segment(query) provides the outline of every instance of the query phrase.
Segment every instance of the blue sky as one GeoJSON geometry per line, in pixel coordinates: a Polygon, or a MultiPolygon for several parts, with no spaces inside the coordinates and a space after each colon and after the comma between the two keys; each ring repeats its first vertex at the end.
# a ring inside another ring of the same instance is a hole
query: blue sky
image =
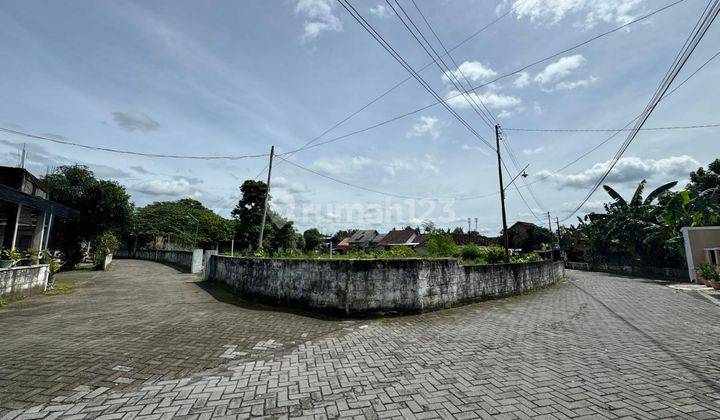
{"type": "MultiPolygon", "coordinates": [[[[258,1],[181,1],[5,1],[0,12],[0,125],[10,128],[96,146],[165,154],[226,155],[263,154],[274,144],[279,153],[298,148],[408,75],[336,2],[330,0],[258,1]]],[[[504,127],[559,128],[620,128],[642,110],[705,6],[705,1],[686,0],[650,19],[476,91],[504,127]]],[[[293,155],[291,161],[343,181],[399,195],[448,198],[497,192],[496,157],[444,109],[437,106],[381,127],[293,155]]],[[[512,8],[511,14],[452,53],[463,74],[478,85],[670,3],[645,0],[522,0],[516,1],[448,0],[417,2],[448,48],[512,8]]],[[[1,134],[2,164],[16,165],[19,144],[28,142],[30,170],[42,175],[48,167],[77,162],[91,166],[100,176],[115,179],[127,187],[137,205],[191,196],[226,216],[237,201],[240,182],[256,176],[266,164],[265,158],[230,161],[165,160],[105,153],[1,134]]],[[[327,232],[349,227],[386,229],[431,218],[443,226],[465,226],[467,217],[478,218],[479,229],[495,235],[501,226],[497,195],[473,200],[432,202],[391,198],[329,181],[278,160],[273,171],[273,205],[303,228],[315,225],[327,232]]],[[[641,132],[607,182],[626,193],[645,177],[651,186],[674,180],[684,182],[687,172],[720,156],[718,129],[641,132]]],[[[544,210],[562,218],[580,201],[624,138],[623,134],[572,166],[531,186],[539,204],[521,187],[528,204],[542,220],[544,210]]],[[[559,168],[604,139],[608,133],[510,133],[510,143],[521,165],[529,164],[528,183],[559,168]]],[[[648,127],[718,123],[718,64],[714,61],[659,106],[648,122],[648,127]]],[[[434,102],[413,79],[325,136],[320,141],[351,132],[434,102]]],[[[416,70],[430,60],[383,1],[351,2],[416,70]]],[[[680,80],[718,51],[720,29],[712,27],[681,74],[680,80]]],[[[493,141],[493,134],[459,97],[448,102],[487,139],[493,141]]],[[[421,74],[442,97],[454,90],[437,67],[431,66],[421,74]]],[[[535,220],[516,192],[508,192],[509,220],[535,220]]],[[[584,211],[595,209],[607,198],[602,190],[592,197],[584,211]]],[[[409,0],[400,1],[422,29],[426,30],[409,0]]]]}

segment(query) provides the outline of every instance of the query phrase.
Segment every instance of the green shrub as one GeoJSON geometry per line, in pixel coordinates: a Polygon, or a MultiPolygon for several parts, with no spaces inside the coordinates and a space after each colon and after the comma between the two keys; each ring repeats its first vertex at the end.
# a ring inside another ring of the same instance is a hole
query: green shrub
{"type": "Polygon", "coordinates": [[[451,235],[445,233],[437,232],[431,234],[427,240],[426,247],[430,256],[435,257],[455,257],[459,256],[459,247],[454,242],[451,235]]]}
{"type": "Polygon", "coordinates": [[[393,259],[414,258],[417,256],[415,252],[411,247],[407,246],[397,246],[387,250],[381,251],[378,256],[385,259],[393,259]]]}
{"type": "Polygon", "coordinates": [[[707,280],[714,281],[720,281],[720,272],[719,274],[713,265],[707,264],[703,264],[698,267],[698,273],[702,277],[707,280]]]}
{"type": "Polygon", "coordinates": [[[542,261],[542,258],[537,253],[533,252],[529,253],[521,256],[513,258],[511,262],[514,263],[525,263],[542,261]]]}
{"type": "Polygon", "coordinates": [[[495,264],[504,262],[505,254],[504,248],[500,247],[481,247],[481,253],[480,258],[485,260],[491,264],[495,264]]]}
{"type": "Polygon", "coordinates": [[[461,247],[460,251],[460,255],[463,260],[471,261],[479,259],[482,257],[483,253],[480,247],[475,244],[470,244],[461,247]]]}

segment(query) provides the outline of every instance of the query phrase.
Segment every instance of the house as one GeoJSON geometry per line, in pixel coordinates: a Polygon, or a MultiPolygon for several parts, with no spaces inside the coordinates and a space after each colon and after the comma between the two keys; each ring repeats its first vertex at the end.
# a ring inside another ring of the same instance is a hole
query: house
{"type": "Polygon", "coordinates": [[[681,231],[683,235],[688,268],[689,276],[692,281],[697,282],[697,270],[701,264],[710,264],[720,268],[720,226],[708,226],[706,227],[683,227],[681,231]]]}
{"type": "Polygon", "coordinates": [[[344,238],[339,242],[335,248],[336,251],[341,253],[346,251],[350,248],[349,241],[349,236],[348,238],[344,238]]]}
{"type": "Polygon", "coordinates": [[[482,235],[474,231],[466,233],[462,232],[452,232],[451,235],[455,244],[459,245],[463,245],[474,244],[480,246],[500,246],[502,242],[502,236],[498,237],[487,237],[482,235]]]}
{"type": "Polygon", "coordinates": [[[79,212],[49,200],[47,190],[41,181],[24,168],[8,167],[0,167],[0,240],[4,249],[47,249],[51,237],[50,233],[58,218],[74,220],[79,220],[79,212]]]}
{"type": "Polygon", "coordinates": [[[379,247],[383,249],[387,250],[393,247],[400,246],[414,246],[418,244],[415,241],[416,237],[419,236],[415,231],[407,229],[408,230],[397,230],[393,229],[393,230],[382,236],[384,237],[379,242],[379,247]]]}
{"type": "Polygon", "coordinates": [[[519,249],[523,252],[529,252],[543,250],[549,245],[551,245],[555,242],[552,233],[546,228],[541,227],[529,222],[518,221],[508,228],[508,239],[510,248],[519,249]]]}
{"type": "Polygon", "coordinates": [[[378,236],[378,232],[375,230],[359,230],[352,234],[348,239],[349,248],[358,248],[364,250],[371,248],[373,239],[378,236]]]}

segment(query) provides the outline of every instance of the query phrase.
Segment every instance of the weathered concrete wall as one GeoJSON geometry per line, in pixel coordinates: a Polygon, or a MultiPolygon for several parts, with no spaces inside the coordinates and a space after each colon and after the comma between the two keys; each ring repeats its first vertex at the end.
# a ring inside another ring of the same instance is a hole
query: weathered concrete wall
{"type": "Polygon", "coordinates": [[[566,268],[578,270],[604,272],[624,275],[662,279],[673,281],[690,281],[689,275],[687,270],[681,269],[649,267],[625,266],[620,266],[604,264],[592,264],[580,262],[568,262],[565,263],[566,268]]]}
{"type": "Polygon", "coordinates": [[[46,288],[49,274],[49,265],[44,264],[38,265],[8,268],[6,269],[0,269],[0,296],[5,297],[43,292],[46,288]]]}
{"type": "Polygon", "coordinates": [[[202,249],[196,249],[192,251],[143,250],[133,251],[114,251],[114,257],[116,258],[149,260],[167,263],[187,270],[192,273],[198,273],[202,271],[202,257],[203,253],[202,249]]]}
{"type": "Polygon", "coordinates": [[[206,268],[206,278],[224,281],[237,292],[250,298],[278,305],[349,314],[397,311],[402,312],[420,312],[450,307],[477,300],[519,293],[552,284],[564,275],[563,263],[543,262],[524,264],[465,266],[455,259],[346,260],[308,260],[237,258],[212,255],[206,268]]]}

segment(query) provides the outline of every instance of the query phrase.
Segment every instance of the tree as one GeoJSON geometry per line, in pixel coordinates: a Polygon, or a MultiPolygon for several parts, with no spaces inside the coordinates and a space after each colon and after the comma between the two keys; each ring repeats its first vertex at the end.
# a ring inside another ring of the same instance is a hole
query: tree
{"type": "Polygon", "coordinates": [[[312,228],[307,230],[303,233],[304,243],[304,250],[307,252],[315,251],[319,248],[323,241],[323,236],[317,228],[312,228]]]}
{"type": "Polygon", "coordinates": [[[553,234],[546,228],[540,227],[529,223],[524,229],[523,225],[516,229],[508,229],[508,241],[511,248],[520,248],[524,252],[531,252],[541,248],[545,244],[551,244],[554,239],[553,234]]]}
{"type": "Polygon", "coordinates": [[[80,221],[74,221],[59,219],[54,228],[54,241],[71,267],[82,260],[82,243],[94,243],[105,232],[117,233],[131,219],[132,207],[129,196],[124,187],[113,181],[97,179],[94,174],[88,167],[80,165],[58,167],[55,171],[44,178],[50,199],[80,212],[80,221]]]}
{"type": "MultiPolygon", "coordinates": [[[[268,191],[267,184],[261,181],[245,180],[240,188],[242,195],[232,214],[236,222],[236,240],[240,250],[257,250],[260,229],[265,199],[268,191]]],[[[292,222],[285,219],[268,207],[262,247],[265,251],[272,253],[296,249],[302,237],[295,230],[292,222]]]]}
{"type": "Polygon", "coordinates": [[[358,230],[354,229],[349,229],[351,230],[340,230],[335,233],[332,237],[332,240],[334,244],[338,244],[340,242],[345,238],[347,238],[353,235],[358,230]]]}
{"type": "Polygon", "coordinates": [[[131,231],[126,231],[125,237],[136,237],[141,246],[153,247],[158,238],[168,239],[179,247],[192,248],[196,247],[207,248],[214,248],[218,242],[232,239],[233,230],[233,222],[222,217],[205,207],[197,200],[187,198],[174,201],[156,202],[137,210],[130,225],[131,231]]]}
{"type": "Polygon", "coordinates": [[[697,197],[705,195],[714,195],[714,203],[720,203],[720,194],[718,194],[718,190],[720,190],[720,159],[716,159],[708,165],[708,169],[706,170],[702,167],[690,173],[690,181],[686,188],[692,196],[697,197]]]}

